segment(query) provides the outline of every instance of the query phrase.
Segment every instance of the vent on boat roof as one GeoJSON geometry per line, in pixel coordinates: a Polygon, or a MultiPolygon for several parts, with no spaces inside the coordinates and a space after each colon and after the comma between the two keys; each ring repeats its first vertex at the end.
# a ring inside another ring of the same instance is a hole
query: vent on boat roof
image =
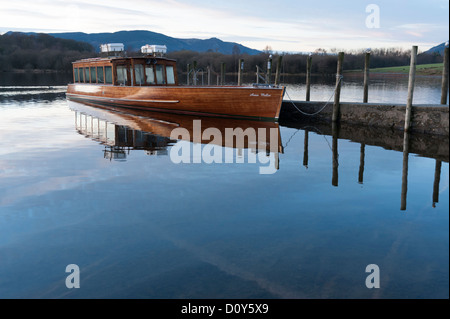
{"type": "Polygon", "coordinates": [[[163,55],[167,53],[167,49],[166,45],[148,45],[148,44],[141,47],[141,52],[144,54],[149,54],[154,55],[158,54],[162,56],[163,55]]]}
{"type": "Polygon", "coordinates": [[[124,50],[124,44],[122,43],[111,43],[107,44],[101,44],[100,47],[100,51],[101,53],[105,53],[109,55],[113,53],[115,55],[119,55],[123,54],[124,50]]]}

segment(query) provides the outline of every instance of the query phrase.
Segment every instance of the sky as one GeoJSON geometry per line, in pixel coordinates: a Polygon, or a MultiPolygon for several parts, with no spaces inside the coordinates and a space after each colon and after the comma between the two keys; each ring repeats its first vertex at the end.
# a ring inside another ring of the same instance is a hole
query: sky
{"type": "Polygon", "coordinates": [[[326,0],[307,1],[301,0],[258,1],[250,0],[119,0],[0,0],[0,34],[10,31],[37,32],[83,32],[88,33],[111,32],[126,30],[147,30],[179,38],[197,38],[204,39],[216,37],[224,41],[236,42],[255,49],[262,50],[269,46],[273,51],[284,52],[307,52],[322,48],[328,50],[334,49],[347,51],[369,48],[400,48],[409,49],[414,45],[419,45],[419,51],[424,51],[449,39],[449,0],[371,0],[367,1],[355,0],[346,1],[326,0]]]}

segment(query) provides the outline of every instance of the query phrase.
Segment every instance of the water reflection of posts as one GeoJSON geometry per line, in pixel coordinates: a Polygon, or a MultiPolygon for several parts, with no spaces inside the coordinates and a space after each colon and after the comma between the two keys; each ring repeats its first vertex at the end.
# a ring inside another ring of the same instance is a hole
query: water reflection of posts
{"type": "Polygon", "coordinates": [[[362,143],[360,149],[360,162],[358,178],[358,182],[359,184],[363,184],[364,165],[365,157],[365,144],[362,143]]]}
{"type": "Polygon", "coordinates": [[[309,131],[307,130],[305,130],[304,145],[303,165],[304,166],[307,168],[308,168],[308,139],[309,131]]]}
{"type": "Polygon", "coordinates": [[[402,180],[401,201],[401,210],[406,210],[407,187],[408,179],[408,171],[409,149],[409,134],[406,130],[404,133],[403,150],[403,161],[402,176],[402,180]]]}
{"type": "Polygon", "coordinates": [[[442,165],[440,160],[436,160],[435,168],[435,172],[433,190],[433,202],[432,206],[433,208],[437,206],[435,204],[439,202],[439,188],[441,169],[441,165],[442,165]]]}
{"type": "Polygon", "coordinates": [[[338,142],[339,126],[336,122],[332,122],[332,146],[333,166],[332,185],[337,187],[338,185],[338,165],[339,167],[338,158],[338,142]]]}

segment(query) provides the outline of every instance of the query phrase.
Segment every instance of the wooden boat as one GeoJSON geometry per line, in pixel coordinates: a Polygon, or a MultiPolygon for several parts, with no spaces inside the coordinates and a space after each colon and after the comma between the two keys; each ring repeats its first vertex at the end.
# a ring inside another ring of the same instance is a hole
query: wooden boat
{"type": "Polygon", "coordinates": [[[115,106],[154,111],[194,115],[241,118],[264,120],[278,120],[285,87],[271,86],[179,86],[176,68],[176,61],[154,54],[148,54],[140,57],[123,57],[119,56],[85,59],[73,62],[73,84],[68,84],[67,96],[69,100],[90,102],[105,106],[115,106]]]}

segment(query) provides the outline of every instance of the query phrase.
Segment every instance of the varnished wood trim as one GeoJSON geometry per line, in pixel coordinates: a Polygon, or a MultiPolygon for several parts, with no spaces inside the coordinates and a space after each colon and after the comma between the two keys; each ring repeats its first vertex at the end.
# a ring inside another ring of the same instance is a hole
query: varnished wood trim
{"type": "Polygon", "coordinates": [[[75,94],[69,93],[65,94],[71,96],[75,97],[77,96],[81,98],[95,100],[99,99],[100,100],[105,100],[113,102],[122,102],[120,101],[129,102],[137,102],[156,103],[171,103],[175,104],[181,102],[178,100],[146,100],[138,99],[140,100],[134,99],[115,98],[107,97],[103,97],[87,95],[75,94]]]}

